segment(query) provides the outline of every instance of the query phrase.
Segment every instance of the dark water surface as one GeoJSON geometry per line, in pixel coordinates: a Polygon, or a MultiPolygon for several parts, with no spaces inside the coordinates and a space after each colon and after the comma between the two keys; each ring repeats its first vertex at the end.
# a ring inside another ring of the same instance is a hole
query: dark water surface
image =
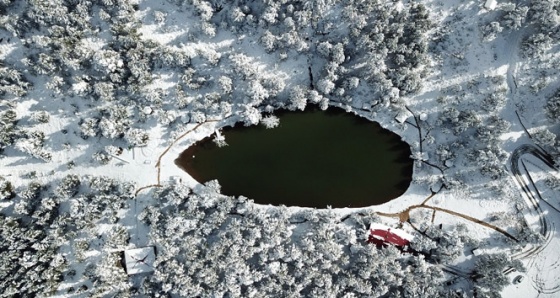
{"type": "Polygon", "coordinates": [[[222,193],[229,195],[243,195],[261,204],[266,204],[324,208],[328,205],[334,207],[361,207],[382,204],[401,195],[408,187],[411,181],[413,164],[410,158],[410,147],[395,134],[382,128],[378,124],[345,112],[339,109],[330,108],[326,111],[282,112],[276,114],[280,119],[280,127],[266,130],[263,126],[226,128],[222,132],[229,146],[219,148],[208,138],[200,141],[183,152],[175,162],[179,166],[201,183],[217,178],[222,188],[222,193]]]}

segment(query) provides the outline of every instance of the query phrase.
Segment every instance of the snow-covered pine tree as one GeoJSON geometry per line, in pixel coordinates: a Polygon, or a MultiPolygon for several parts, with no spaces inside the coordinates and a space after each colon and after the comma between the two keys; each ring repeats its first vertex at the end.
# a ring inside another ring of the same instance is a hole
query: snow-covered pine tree
{"type": "Polygon", "coordinates": [[[15,197],[15,192],[11,182],[2,177],[0,177],[0,200],[4,200],[11,199],[15,197]]]}
{"type": "Polygon", "coordinates": [[[280,123],[280,122],[279,118],[274,115],[267,115],[261,119],[261,125],[262,123],[265,127],[265,128],[269,129],[277,127],[280,123]]]}
{"type": "Polygon", "coordinates": [[[125,134],[125,140],[132,146],[146,146],[149,140],[149,134],[143,130],[141,129],[133,128],[128,130],[125,134]]]}
{"type": "Polygon", "coordinates": [[[68,174],[70,175],[65,176],[58,184],[55,190],[55,194],[60,197],[63,198],[69,198],[77,194],[78,191],[81,183],[79,176],[72,174],[68,174]]]}
{"type": "Polygon", "coordinates": [[[503,288],[510,283],[509,279],[504,272],[506,268],[512,267],[521,272],[525,272],[525,269],[520,260],[512,260],[509,256],[504,253],[500,253],[498,254],[488,254],[480,255],[475,262],[475,268],[472,274],[474,283],[474,289],[477,296],[495,297],[499,297],[503,288]]]}

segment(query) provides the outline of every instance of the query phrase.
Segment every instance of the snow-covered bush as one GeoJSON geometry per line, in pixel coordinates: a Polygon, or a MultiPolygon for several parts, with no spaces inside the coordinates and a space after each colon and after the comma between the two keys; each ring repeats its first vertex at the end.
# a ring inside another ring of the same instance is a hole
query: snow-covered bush
{"type": "Polygon", "coordinates": [[[544,182],[545,182],[545,185],[550,188],[557,191],[560,191],[560,179],[559,179],[555,177],[547,177],[544,182]]]}
{"type": "Polygon", "coordinates": [[[113,179],[108,177],[102,176],[87,176],[86,179],[90,188],[95,192],[99,192],[104,194],[108,194],[116,190],[117,186],[117,182],[113,179]]]}
{"type": "Polygon", "coordinates": [[[197,72],[195,68],[189,67],[184,71],[182,77],[181,75],[181,80],[185,85],[188,88],[195,91],[200,89],[209,83],[209,81],[205,76],[197,75],[197,72]]]}
{"type": "Polygon", "coordinates": [[[428,227],[424,227],[425,235],[437,243],[437,249],[432,249],[428,240],[422,240],[428,243],[426,243],[418,246],[424,246],[425,248],[430,250],[425,252],[430,254],[430,258],[435,261],[439,263],[447,263],[451,262],[461,255],[463,251],[463,243],[459,234],[456,230],[445,231],[441,229],[435,225],[429,225],[428,227]]]}
{"type": "Polygon", "coordinates": [[[411,250],[412,248],[414,251],[423,252],[429,255],[432,250],[436,250],[438,246],[436,242],[433,240],[427,237],[422,235],[418,235],[413,239],[415,240],[410,243],[411,250]]]}
{"type": "Polygon", "coordinates": [[[493,40],[494,39],[501,33],[503,29],[501,26],[499,22],[491,22],[490,23],[481,27],[481,32],[484,40],[489,41],[493,40]]]}
{"type": "Polygon", "coordinates": [[[98,126],[99,120],[95,118],[85,118],[80,125],[81,133],[82,131],[83,136],[88,137],[95,137],[99,133],[99,129],[98,126]]]}
{"type": "Polygon", "coordinates": [[[482,108],[487,111],[495,111],[499,110],[504,107],[506,102],[506,98],[505,94],[496,92],[497,93],[492,93],[485,97],[482,102],[481,105],[482,108]]]}
{"type": "Polygon", "coordinates": [[[268,76],[261,80],[261,83],[271,99],[275,99],[276,96],[285,89],[285,84],[284,80],[280,80],[275,77],[271,76],[268,76]]]}
{"type": "Polygon", "coordinates": [[[19,196],[24,199],[28,201],[32,201],[39,198],[39,196],[41,192],[42,186],[40,183],[36,182],[31,182],[27,187],[27,188],[20,193],[19,196]]]}
{"type": "Polygon", "coordinates": [[[252,78],[257,75],[258,71],[253,63],[253,59],[246,55],[242,54],[234,54],[229,57],[233,65],[233,70],[244,78],[252,78]]]}
{"type": "Polygon", "coordinates": [[[405,67],[401,67],[396,70],[389,75],[393,83],[393,85],[399,89],[399,94],[403,95],[412,94],[416,92],[420,89],[421,83],[420,75],[417,73],[405,67]]]}
{"type": "Polygon", "coordinates": [[[107,138],[113,139],[118,138],[122,136],[125,130],[125,128],[117,122],[111,119],[106,118],[102,118],[100,122],[99,123],[99,128],[103,136],[107,138]]]}
{"type": "Polygon", "coordinates": [[[481,174],[494,180],[496,180],[505,177],[507,174],[507,169],[501,164],[490,163],[482,165],[482,166],[480,170],[481,174]]]}
{"type": "Polygon", "coordinates": [[[216,132],[216,136],[214,137],[213,142],[219,147],[229,146],[228,145],[226,141],[224,135],[218,132],[216,132]]]}
{"type": "Polygon", "coordinates": [[[243,122],[245,126],[249,126],[258,124],[260,121],[262,116],[259,110],[255,108],[251,107],[246,107],[244,111],[240,114],[243,118],[243,122]]]}
{"type": "Polygon", "coordinates": [[[277,127],[280,123],[280,122],[279,118],[273,115],[270,115],[266,116],[261,119],[261,123],[265,126],[265,128],[269,129],[277,127]]]}
{"type": "Polygon", "coordinates": [[[15,125],[17,121],[17,115],[15,111],[11,109],[9,109],[0,112],[0,123],[4,125],[15,125]]]}
{"type": "Polygon", "coordinates": [[[91,85],[87,82],[80,78],[81,79],[76,79],[76,82],[72,84],[70,91],[71,91],[71,94],[79,96],[86,96],[86,95],[91,93],[92,91],[91,85]]]}
{"type": "Polygon", "coordinates": [[[18,133],[18,130],[16,125],[17,121],[17,115],[15,111],[10,109],[5,111],[0,112],[0,153],[9,146],[13,144],[15,140],[18,133]]]}
{"type": "Polygon", "coordinates": [[[356,77],[351,77],[346,80],[344,85],[346,89],[352,90],[357,88],[359,85],[360,79],[356,77]]]}
{"type": "Polygon", "coordinates": [[[542,56],[546,51],[550,49],[552,45],[553,39],[547,35],[542,33],[538,33],[529,36],[522,41],[520,52],[522,56],[530,58],[537,58],[542,56]]]}
{"type": "Polygon", "coordinates": [[[57,61],[51,56],[44,53],[38,53],[40,54],[31,56],[30,65],[32,70],[34,74],[39,75],[54,75],[58,69],[57,65],[57,61]]]}
{"type": "Polygon", "coordinates": [[[31,117],[31,121],[32,120],[39,123],[48,123],[50,119],[50,116],[48,112],[44,111],[40,111],[38,112],[34,112],[31,117]]]}
{"type": "Polygon", "coordinates": [[[335,83],[330,80],[326,78],[322,78],[324,79],[320,79],[317,83],[317,90],[318,90],[324,94],[327,95],[331,93],[335,88],[335,83]]]}
{"type": "Polygon", "coordinates": [[[218,79],[218,83],[222,91],[227,94],[231,93],[232,89],[233,89],[232,85],[233,85],[232,79],[226,76],[222,76],[218,79]]]}
{"type": "Polygon", "coordinates": [[[15,147],[19,150],[32,156],[47,162],[52,159],[52,154],[44,149],[43,145],[45,141],[45,134],[41,131],[25,131],[22,135],[16,142],[15,147]]]}
{"type": "Polygon", "coordinates": [[[92,159],[98,162],[103,165],[105,165],[109,163],[111,161],[112,157],[104,151],[97,151],[92,155],[92,159]]]}
{"type": "Polygon", "coordinates": [[[507,132],[511,126],[509,122],[497,116],[490,116],[487,120],[485,124],[478,127],[475,134],[476,138],[481,141],[487,145],[491,145],[493,146],[500,141],[499,139],[501,135],[507,132]]]}
{"type": "Polygon", "coordinates": [[[265,99],[269,98],[270,95],[267,89],[263,87],[263,85],[258,81],[256,80],[249,83],[249,86],[246,92],[247,95],[250,100],[248,104],[252,106],[259,106],[265,99]]]}
{"type": "Polygon", "coordinates": [[[304,87],[300,86],[296,86],[290,91],[290,95],[289,97],[290,101],[290,105],[287,107],[291,110],[295,110],[298,109],[303,111],[305,109],[307,102],[307,94],[306,96],[307,91],[304,87]]]}
{"type": "Polygon", "coordinates": [[[545,111],[547,116],[553,123],[557,123],[560,122],[560,89],[556,91],[554,95],[548,98],[547,103],[545,107],[545,111]]]}
{"type": "Polygon", "coordinates": [[[50,81],[45,84],[45,87],[48,89],[53,91],[55,95],[60,95],[62,92],[61,88],[63,88],[65,84],[63,78],[59,76],[53,76],[50,81]]]}
{"type": "Polygon", "coordinates": [[[273,52],[276,48],[276,38],[270,31],[266,30],[262,35],[260,39],[260,42],[267,52],[273,52]]]}
{"type": "Polygon", "coordinates": [[[24,96],[27,92],[30,85],[25,79],[21,72],[13,68],[7,67],[0,65],[0,82],[3,84],[0,84],[0,97],[10,94],[16,96],[24,96]]]}
{"type": "Polygon", "coordinates": [[[543,0],[534,0],[530,1],[529,8],[529,19],[531,23],[536,24],[540,26],[543,32],[552,32],[553,30],[558,24],[560,20],[560,12],[556,8],[557,3],[555,1],[543,0]]]}
{"type": "Polygon", "coordinates": [[[556,135],[546,128],[543,128],[532,134],[533,140],[539,145],[547,147],[553,147],[556,143],[556,135]]]}
{"type": "Polygon", "coordinates": [[[64,198],[68,198],[73,196],[76,195],[79,189],[81,182],[79,176],[71,174],[70,174],[66,176],[58,183],[58,185],[55,190],[55,194],[60,197],[64,198]]]}
{"type": "Polygon", "coordinates": [[[14,206],[14,212],[19,215],[24,216],[29,215],[31,211],[31,209],[30,202],[25,200],[20,200],[16,202],[14,206]]]}
{"type": "Polygon", "coordinates": [[[114,85],[110,83],[104,82],[97,82],[93,87],[93,91],[96,96],[100,99],[106,101],[112,101],[114,98],[114,85]]]}
{"type": "Polygon", "coordinates": [[[11,183],[3,178],[1,176],[0,179],[0,200],[6,200],[15,197],[15,194],[14,189],[11,183]]]}
{"type": "Polygon", "coordinates": [[[454,123],[454,130],[456,134],[466,131],[469,128],[474,127],[479,124],[481,123],[480,118],[476,112],[472,111],[461,111],[458,118],[458,121],[454,123]]]}
{"type": "Polygon", "coordinates": [[[127,245],[130,238],[128,231],[125,227],[118,225],[116,226],[115,226],[109,231],[105,245],[112,248],[117,249],[125,249],[127,245]]]}
{"type": "Polygon", "coordinates": [[[174,111],[160,111],[158,114],[158,122],[164,125],[169,125],[174,122],[177,118],[177,113],[174,111]]]}
{"type": "Polygon", "coordinates": [[[199,111],[195,111],[190,113],[190,118],[191,122],[196,123],[202,123],[206,121],[206,115],[203,113],[199,111]]]}
{"type": "Polygon", "coordinates": [[[149,134],[143,130],[139,129],[131,129],[126,132],[125,136],[125,140],[132,146],[146,146],[149,140],[149,134]]]}
{"type": "Polygon", "coordinates": [[[323,41],[318,44],[316,49],[319,55],[324,58],[329,58],[331,53],[332,45],[329,41],[323,41]]]}
{"type": "Polygon", "coordinates": [[[127,106],[120,104],[116,104],[114,105],[110,105],[105,112],[109,114],[108,117],[104,115],[98,125],[103,136],[109,138],[113,139],[122,137],[126,131],[130,128],[134,114],[132,106],[127,106]]]}
{"type": "Polygon", "coordinates": [[[480,171],[483,175],[492,179],[496,180],[507,175],[507,170],[504,164],[508,154],[499,147],[494,145],[490,145],[485,148],[481,149],[476,149],[472,150],[466,154],[467,158],[471,161],[475,163],[477,167],[479,167],[480,171]]]}
{"type": "Polygon", "coordinates": [[[526,21],[529,8],[525,6],[517,6],[513,3],[509,3],[503,7],[506,12],[503,16],[501,22],[505,28],[516,30],[522,27],[522,26],[526,21]]]}
{"type": "Polygon", "coordinates": [[[165,22],[167,15],[166,13],[158,10],[157,10],[153,12],[153,15],[154,19],[156,22],[161,24],[165,22]]]}
{"type": "Polygon", "coordinates": [[[105,250],[99,263],[93,269],[92,274],[97,281],[97,285],[91,289],[95,296],[102,297],[106,296],[111,293],[124,293],[129,292],[132,285],[123,267],[114,265],[119,263],[121,258],[119,253],[115,252],[110,252],[109,250],[105,250]]]}
{"type": "Polygon", "coordinates": [[[121,154],[123,150],[123,148],[111,145],[105,146],[105,152],[109,153],[107,154],[115,155],[117,156],[121,154]]]}
{"type": "Polygon", "coordinates": [[[495,297],[499,297],[502,289],[511,282],[505,272],[507,268],[511,267],[521,272],[525,272],[525,269],[520,260],[512,260],[509,256],[504,253],[500,253],[498,254],[488,254],[480,255],[475,262],[475,269],[473,273],[473,278],[475,289],[477,296],[495,297]]]}

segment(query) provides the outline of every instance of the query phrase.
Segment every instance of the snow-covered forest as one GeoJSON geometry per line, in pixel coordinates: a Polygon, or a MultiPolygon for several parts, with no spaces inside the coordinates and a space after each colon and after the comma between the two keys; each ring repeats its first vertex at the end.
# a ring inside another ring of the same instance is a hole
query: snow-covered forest
{"type": "Polygon", "coordinates": [[[560,225],[560,176],[557,171],[560,160],[560,0],[401,1],[363,0],[90,0],[0,0],[0,296],[49,297],[384,297],[537,297],[553,297],[560,292],[560,272],[556,265],[560,238],[554,227],[560,225]],[[215,136],[217,144],[228,145],[219,129],[238,123],[274,128],[282,123],[274,114],[277,109],[303,110],[309,105],[337,107],[379,123],[410,144],[415,165],[412,184],[404,195],[383,205],[351,209],[317,209],[255,204],[250,198],[223,196],[218,181],[200,184],[173,164],[174,157],[203,137],[215,136]],[[411,254],[392,246],[378,247],[367,242],[368,227],[375,221],[414,235],[411,254]],[[156,248],[153,272],[128,276],[122,261],[125,250],[148,246],[156,248]]]}

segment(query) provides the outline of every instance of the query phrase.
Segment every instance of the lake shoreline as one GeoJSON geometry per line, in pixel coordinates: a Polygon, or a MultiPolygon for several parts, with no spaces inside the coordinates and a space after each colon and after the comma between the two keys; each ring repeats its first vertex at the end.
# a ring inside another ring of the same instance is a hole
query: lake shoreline
{"type": "MultiPolygon", "coordinates": [[[[236,156],[225,159],[218,163],[196,168],[196,164],[201,161],[192,157],[198,152],[202,154],[200,158],[204,159],[204,148],[221,151],[233,150],[231,146],[220,149],[215,148],[211,137],[207,136],[193,143],[174,160],[175,164],[199,183],[204,183],[214,178],[219,180],[222,185],[222,193],[226,195],[243,195],[255,200],[257,203],[298,207],[310,207],[323,208],[330,206],[337,208],[361,208],[383,204],[399,197],[405,193],[412,181],[413,167],[410,157],[410,147],[397,135],[385,129],[379,123],[346,112],[337,108],[332,108],[325,111],[313,109],[300,112],[280,111],[279,115],[286,121],[298,121],[306,125],[311,125],[314,129],[311,135],[298,137],[291,143],[300,143],[301,147],[306,148],[301,143],[319,141],[303,163],[313,163],[316,152],[334,150],[330,147],[342,150],[343,154],[332,154],[324,161],[314,165],[320,172],[300,174],[315,178],[304,182],[284,177],[292,182],[281,184],[290,185],[287,189],[271,185],[265,180],[252,186],[247,192],[240,191],[236,184],[245,184],[249,181],[256,180],[267,168],[259,164],[253,165],[260,169],[256,177],[244,179],[233,178],[237,181],[233,186],[224,178],[208,176],[207,172],[220,167],[223,163],[235,162],[236,156]],[[346,168],[350,163],[354,163],[357,170],[364,164],[370,165],[368,170],[351,171],[355,177],[347,179],[346,175],[340,176],[336,168],[346,168]],[[369,151],[362,152],[358,149],[366,145],[378,151],[382,145],[386,147],[385,153],[369,151]],[[352,159],[355,154],[362,156],[353,162],[333,162],[333,155],[340,159],[352,159]],[[326,144],[324,139],[312,140],[326,133],[327,140],[336,139],[334,143],[326,144]],[[270,186],[270,191],[261,190],[254,192],[254,188],[260,189],[262,183],[270,186]],[[340,144],[341,139],[358,144],[345,148],[346,144],[340,144]],[[362,133],[373,134],[369,137],[365,136],[352,135],[352,130],[362,133]],[[388,163],[387,157],[393,166],[385,165],[385,170],[377,169],[378,165],[388,163]],[[329,121],[341,121],[348,122],[340,127],[329,121]],[[330,183],[320,184],[329,177],[333,179],[330,183]],[[342,181],[349,185],[336,188],[342,181]],[[359,151],[347,154],[347,148],[359,151]],[[370,190],[359,195],[361,188],[370,190]],[[296,120],[290,117],[308,117],[296,120]],[[335,203],[337,197],[344,203],[335,203]],[[370,156],[376,156],[378,161],[372,160],[370,156]],[[300,191],[290,192],[292,187],[300,191]],[[281,196],[289,199],[282,202],[281,196]],[[331,176],[326,175],[328,171],[332,172],[331,176]],[[357,188],[354,183],[363,186],[357,188]],[[339,195],[330,195],[339,191],[339,195]],[[328,203],[322,202],[325,197],[328,203]],[[325,163],[330,165],[324,169],[325,163]],[[344,182],[344,178],[352,181],[344,182]],[[300,199],[292,199],[300,195],[300,199]],[[391,155],[384,158],[383,154],[391,155]],[[321,131],[326,126],[327,131],[321,131]],[[385,187],[385,192],[379,191],[385,187]],[[319,203],[313,204],[313,199],[319,203]],[[326,121],[326,123],[312,121],[320,121],[326,121]],[[372,173],[377,176],[372,178],[372,173]]],[[[286,127],[277,128],[270,130],[258,127],[240,127],[240,123],[232,123],[221,127],[221,134],[225,136],[228,143],[228,133],[240,138],[238,130],[260,135],[255,143],[237,153],[241,154],[262,142],[277,142],[281,136],[268,136],[272,134],[278,134],[284,129],[292,129],[291,133],[299,134],[300,130],[305,131],[306,127],[287,127],[292,124],[281,121],[286,127]]],[[[252,158],[265,159],[269,165],[290,152],[292,146],[281,142],[275,146],[288,146],[275,153],[273,147],[253,152],[252,158]],[[276,157],[270,160],[269,154],[276,157]],[[272,152],[262,154],[261,151],[272,152]]],[[[226,167],[221,171],[234,171],[243,168],[243,175],[250,169],[251,159],[245,164],[239,164],[233,169],[226,167]]],[[[288,164],[299,157],[298,153],[279,163],[288,164]]],[[[274,176],[276,172],[283,172],[280,167],[278,171],[262,175],[274,176]]],[[[298,173],[302,168],[298,165],[293,172],[298,173]]],[[[229,175],[239,176],[238,172],[229,175]]]]}

